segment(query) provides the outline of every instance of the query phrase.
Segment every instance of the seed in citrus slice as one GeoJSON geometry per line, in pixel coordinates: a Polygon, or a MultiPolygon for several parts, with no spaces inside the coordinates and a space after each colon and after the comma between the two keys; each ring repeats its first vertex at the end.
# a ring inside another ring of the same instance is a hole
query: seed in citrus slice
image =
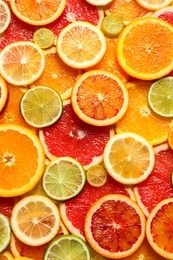
{"type": "Polygon", "coordinates": [[[85,229],[85,234],[87,241],[92,248],[97,252],[103,256],[113,259],[117,259],[129,256],[137,250],[142,243],[144,239],[145,235],[145,227],[146,221],[144,216],[141,210],[137,204],[132,200],[128,197],[118,194],[109,194],[102,197],[92,204],[88,211],[86,215],[84,227],[85,229]]]}
{"type": "Polygon", "coordinates": [[[58,37],[57,42],[57,51],[61,59],[68,65],[74,68],[86,68],[94,65],[101,60],[104,55],[106,51],[106,41],[103,33],[94,25],[87,22],[79,21],[77,22],[73,22],[62,29],[58,37]]]}
{"type": "Polygon", "coordinates": [[[0,110],[1,112],[6,103],[8,95],[8,90],[7,85],[4,79],[0,76],[0,110]]]}
{"type": "Polygon", "coordinates": [[[50,242],[45,252],[43,260],[47,260],[51,258],[54,259],[81,259],[90,260],[90,252],[88,247],[85,241],[82,240],[82,239],[75,235],[71,234],[67,235],[62,235],[50,242]]]}
{"type": "Polygon", "coordinates": [[[19,125],[9,124],[0,124],[0,145],[1,149],[0,154],[1,161],[0,174],[0,196],[5,197],[11,197],[18,196],[32,189],[40,179],[43,173],[45,165],[45,157],[43,149],[39,139],[36,134],[32,131],[26,128],[19,125]]]}
{"type": "Polygon", "coordinates": [[[19,42],[15,42],[8,45],[4,48],[0,54],[0,72],[1,74],[7,82],[19,86],[23,86],[27,85],[31,83],[39,77],[43,71],[45,64],[45,60],[44,55],[41,48],[34,43],[26,41],[23,41],[19,42]]]}
{"type": "Polygon", "coordinates": [[[100,187],[104,185],[106,183],[107,179],[107,172],[105,168],[101,165],[96,164],[96,165],[91,166],[86,172],[87,182],[88,180],[89,184],[95,187],[100,187]]]}
{"type": "Polygon", "coordinates": [[[154,112],[161,116],[168,117],[173,117],[173,77],[169,76],[170,77],[165,77],[158,80],[153,83],[150,88],[148,94],[148,101],[151,108],[154,112]]]}
{"type": "Polygon", "coordinates": [[[0,34],[2,34],[8,27],[10,23],[11,19],[11,13],[9,8],[6,2],[4,1],[0,1],[0,34]]]}
{"type": "Polygon", "coordinates": [[[71,96],[72,104],[74,110],[78,117],[85,122],[92,125],[99,126],[104,126],[111,125],[115,123],[122,118],[126,111],[128,106],[128,93],[126,88],[124,84],[118,77],[111,73],[105,71],[97,70],[92,70],[87,72],[86,72],[79,76],[74,87],[73,87],[71,96]]]}
{"type": "Polygon", "coordinates": [[[23,242],[29,245],[34,246],[39,246],[47,243],[54,238],[58,231],[60,227],[60,216],[58,208],[50,199],[44,196],[40,195],[30,195],[32,196],[27,196],[23,198],[17,203],[13,209],[11,219],[11,226],[12,230],[17,238],[23,242]]]}
{"type": "Polygon", "coordinates": [[[142,18],[136,19],[130,23],[124,28],[119,36],[118,40],[117,51],[117,57],[119,62],[122,67],[130,76],[144,80],[154,80],[165,76],[172,71],[173,67],[173,58],[172,47],[170,42],[173,42],[173,26],[161,19],[153,17],[144,17],[142,18]],[[157,55],[157,62],[154,60],[157,55]],[[162,43],[164,37],[164,46],[162,43]]]}
{"type": "Polygon", "coordinates": [[[38,1],[29,0],[25,1],[19,0],[18,1],[12,0],[10,0],[10,5],[12,10],[17,17],[23,21],[29,24],[39,26],[45,25],[50,23],[54,21],[60,16],[64,9],[66,4],[66,0],[54,0],[48,1],[50,0],[38,1]]]}
{"type": "Polygon", "coordinates": [[[150,174],[154,166],[155,160],[154,150],[152,146],[141,136],[134,133],[126,132],[127,133],[118,134],[114,135],[107,143],[105,147],[103,157],[105,166],[109,174],[115,179],[121,183],[131,185],[139,183],[145,180],[150,174]]]}
{"type": "Polygon", "coordinates": [[[160,255],[166,259],[172,259],[173,257],[172,242],[171,244],[172,238],[172,230],[173,216],[172,212],[173,204],[173,198],[168,198],[164,200],[163,200],[156,205],[151,212],[147,220],[146,227],[146,235],[149,243],[154,250],[160,255]]]}
{"type": "Polygon", "coordinates": [[[82,165],[76,160],[70,157],[65,156],[63,157],[59,157],[50,162],[47,166],[44,172],[42,179],[42,185],[44,190],[49,197],[55,200],[62,201],[64,201],[72,198],[79,194],[83,188],[85,184],[86,180],[86,176],[85,171],[82,165]]]}
{"type": "Polygon", "coordinates": [[[40,29],[36,30],[33,36],[33,39],[36,45],[37,44],[40,48],[45,49],[51,47],[54,43],[54,33],[50,30],[46,28],[38,28],[40,29]]]}
{"type": "Polygon", "coordinates": [[[40,86],[28,90],[23,96],[20,103],[20,110],[23,117],[28,124],[34,127],[40,128],[49,126],[53,124],[61,117],[63,110],[63,105],[62,100],[58,92],[57,92],[53,89],[49,87],[44,86],[40,86]]]}
{"type": "Polygon", "coordinates": [[[2,252],[6,249],[10,242],[11,238],[11,229],[9,220],[5,215],[0,213],[0,252],[2,252]]]}
{"type": "Polygon", "coordinates": [[[88,3],[96,6],[104,6],[112,2],[112,0],[86,0],[88,3]]]}
{"type": "Polygon", "coordinates": [[[159,10],[165,7],[166,7],[172,3],[172,0],[160,0],[162,1],[158,0],[137,0],[138,3],[143,7],[147,9],[152,11],[157,10],[159,10]]]}
{"type": "Polygon", "coordinates": [[[122,18],[118,15],[114,14],[110,14],[110,15],[105,16],[101,24],[101,29],[106,36],[110,37],[114,37],[118,36],[124,27],[124,23],[122,18]]]}

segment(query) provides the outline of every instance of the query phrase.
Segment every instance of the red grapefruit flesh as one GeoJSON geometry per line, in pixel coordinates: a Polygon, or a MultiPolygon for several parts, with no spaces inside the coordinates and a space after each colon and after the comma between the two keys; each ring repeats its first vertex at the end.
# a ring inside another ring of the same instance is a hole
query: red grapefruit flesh
{"type": "Polygon", "coordinates": [[[4,215],[9,219],[11,218],[11,214],[14,206],[15,204],[15,200],[12,196],[11,198],[0,197],[0,213],[4,215]]]}

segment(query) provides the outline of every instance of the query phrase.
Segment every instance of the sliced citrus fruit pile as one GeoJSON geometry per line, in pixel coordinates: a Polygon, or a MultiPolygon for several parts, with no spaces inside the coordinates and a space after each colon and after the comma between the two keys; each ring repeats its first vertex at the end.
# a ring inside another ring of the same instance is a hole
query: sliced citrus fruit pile
{"type": "Polygon", "coordinates": [[[7,29],[10,23],[11,19],[11,13],[9,8],[6,2],[2,1],[0,1],[0,35],[7,29]]]}

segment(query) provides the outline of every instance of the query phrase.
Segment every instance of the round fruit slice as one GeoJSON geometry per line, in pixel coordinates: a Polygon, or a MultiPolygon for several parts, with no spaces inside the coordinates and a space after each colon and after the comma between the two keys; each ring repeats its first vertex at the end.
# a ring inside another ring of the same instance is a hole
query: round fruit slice
{"type": "Polygon", "coordinates": [[[160,255],[166,259],[172,259],[173,257],[172,245],[171,242],[173,238],[172,231],[173,216],[172,212],[173,204],[173,198],[168,198],[164,200],[163,200],[156,205],[151,212],[147,220],[146,229],[146,235],[149,243],[154,250],[160,255]]]}
{"type": "Polygon", "coordinates": [[[115,179],[121,183],[131,185],[139,183],[145,180],[151,173],[154,166],[155,160],[154,150],[152,146],[141,136],[133,133],[127,132],[128,133],[117,134],[112,137],[108,142],[105,147],[103,157],[105,166],[109,174],[115,179]]]}
{"type": "Polygon", "coordinates": [[[152,11],[154,10],[158,10],[163,8],[171,4],[172,2],[172,0],[137,0],[138,3],[143,7],[147,9],[152,11]]]}
{"type": "Polygon", "coordinates": [[[104,6],[112,2],[114,0],[86,0],[88,3],[96,6],[104,6]]]}
{"type": "Polygon", "coordinates": [[[0,252],[4,251],[6,249],[10,242],[11,238],[11,229],[9,219],[4,215],[0,213],[0,252]]]}
{"type": "Polygon", "coordinates": [[[72,198],[79,194],[83,188],[85,184],[86,180],[86,176],[85,171],[82,165],[76,160],[70,157],[65,156],[67,157],[59,157],[56,159],[50,162],[46,168],[42,179],[42,185],[44,190],[49,197],[55,200],[62,201],[64,201],[72,198]]]}
{"type": "Polygon", "coordinates": [[[162,8],[156,11],[151,15],[154,17],[156,17],[161,19],[171,24],[172,26],[173,24],[173,7],[172,5],[164,8],[162,8]]]}
{"type": "Polygon", "coordinates": [[[40,1],[30,0],[24,1],[20,0],[14,1],[15,0],[10,0],[11,9],[18,18],[27,23],[33,25],[40,26],[48,24],[54,21],[60,16],[64,9],[66,4],[66,0],[50,0],[52,1],[46,0],[40,1]]]}
{"type": "Polygon", "coordinates": [[[165,77],[154,82],[151,86],[148,93],[148,101],[151,108],[154,112],[161,116],[168,117],[173,117],[173,79],[170,75],[169,77],[165,77]]]}
{"type": "Polygon", "coordinates": [[[139,248],[143,241],[145,237],[145,227],[146,221],[144,216],[141,210],[137,204],[129,198],[123,195],[109,194],[97,200],[89,209],[86,215],[84,227],[85,229],[85,235],[88,242],[91,247],[97,252],[103,256],[113,259],[117,259],[129,256],[133,253],[139,248]]]}
{"type": "Polygon", "coordinates": [[[106,41],[103,33],[95,26],[87,22],[80,21],[78,22],[73,22],[62,29],[58,37],[57,42],[57,51],[61,59],[68,65],[74,68],[86,68],[94,65],[100,61],[104,55],[106,51],[106,41]]]}
{"type": "Polygon", "coordinates": [[[11,15],[10,10],[7,4],[5,3],[7,2],[1,1],[0,2],[0,34],[2,34],[8,27],[10,23],[11,19],[11,15]]]}
{"type": "Polygon", "coordinates": [[[44,86],[40,86],[28,90],[23,96],[20,103],[20,110],[23,117],[28,124],[34,127],[40,128],[49,126],[53,124],[61,117],[63,110],[63,105],[62,100],[60,96],[56,91],[51,88],[44,86]]]}
{"type": "Polygon", "coordinates": [[[170,44],[173,40],[173,28],[170,24],[166,22],[161,19],[153,17],[147,17],[143,18],[136,19],[127,25],[119,36],[117,50],[117,57],[120,64],[125,71],[132,77],[141,79],[146,80],[154,80],[165,76],[172,71],[173,67],[173,57],[172,48],[170,44]],[[155,62],[155,58],[157,55],[157,62],[155,62]],[[162,43],[164,37],[164,46],[162,43]]]}
{"type": "Polygon", "coordinates": [[[87,180],[91,186],[97,187],[101,187],[102,186],[106,183],[107,179],[107,172],[105,168],[101,165],[94,165],[92,166],[87,170],[86,174],[87,180]]]}
{"type": "Polygon", "coordinates": [[[72,102],[73,109],[80,119],[89,124],[97,126],[106,126],[114,124],[123,117],[127,109],[128,105],[128,93],[126,88],[123,82],[117,77],[113,74],[105,71],[97,70],[92,70],[82,74],[77,80],[72,90],[71,98],[72,102]]]}
{"type": "Polygon", "coordinates": [[[173,128],[172,126],[168,133],[168,143],[172,150],[173,150],[173,128]]]}
{"type": "Polygon", "coordinates": [[[37,30],[36,30],[33,36],[33,39],[36,45],[37,44],[40,48],[45,49],[51,47],[54,43],[54,33],[50,30],[46,28],[41,28],[37,30]]]}
{"type": "Polygon", "coordinates": [[[118,15],[114,14],[110,14],[110,15],[105,16],[101,24],[101,29],[103,32],[103,33],[109,37],[114,37],[118,36],[124,27],[124,23],[122,18],[118,15]]]}
{"type": "Polygon", "coordinates": [[[43,149],[39,139],[34,132],[24,127],[18,125],[10,124],[0,124],[0,145],[1,149],[0,154],[1,167],[0,168],[0,196],[5,197],[9,197],[18,196],[30,190],[34,187],[41,177],[43,173],[45,165],[45,157],[43,149]]]}
{"type": "Polygon", "coordinates": [[[6,103],[8,95],[8,92],[7,85],[4,79],[0,76],[0,110],[1,112],[3,108],[6,103]]]}
{"type": "Polygon", "coordinates": [[[81,259],[90,260],[90,252],[88,247],[86,243],[80,238],[74,235],[70,234],[68,235],[63,235],[56,238],[51,242],[50,243],[47,248],[44,255],[44,260],[47,260],[51,258],[56,259],[81,259]]]}
{"type": "Polygon", "coordinates": [[[35,44],[31,42],[25,41],[23,41],[19,42],[11,43],[4,48],[0,54],[0,72],[1,74],[4,78],[6,80],[10,83],[14,85],[20,86],[24,86],[29,84],[36,80],[41,74],[43,71],[45,64],[45,60],[44,55],[40,47],[39,47],[35,44]]]}
{"type": "Polygon", "coordinates": [[[34,246],[39,246],[47,243],[54,238],[58,231],[60,227],[60,216],[58,208],[51,200],[44,196],[38,195],[30,195],[32,196],[27,196],[19,201],[14,207],[12,212],[11,221],[11,227],[16,237],[23,242],[29,245],[34,246]]]}

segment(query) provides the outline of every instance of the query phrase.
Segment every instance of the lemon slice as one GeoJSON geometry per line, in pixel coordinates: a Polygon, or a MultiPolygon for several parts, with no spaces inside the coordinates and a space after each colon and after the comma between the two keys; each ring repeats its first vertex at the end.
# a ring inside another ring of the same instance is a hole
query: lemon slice
{"type": "Polygon", "coordinates": [[[89,183],[91,185],[95,187],[100,187],[104,185],[106,183],[107,179],[107,172],[105,168],[101,165],[94,165],[92,166],[88,169],[86,173],[87,179],[87,180],[89,183]]]}
{"type": "Polygon", "coordinates": [[[37,44],[40,48],[45,49],[50,47],[54,44],[54,40],[55,38],[54,33],[50,30],[46,28],[41,28],[37,30],[36,30],[33,36],[33,39],[36,45],[37,44]]]}
{"type": "Polygon", "coordinates": [[[1,1],[0,2],[0,34],[2,34],[8,27],[10,23],[11,19],[11,13],[9,8],[7,4],[5,3],[7,2],[1,1]]]}
{"type": "Polygon", "coordinates": [[[110,14],[110,15],[105,16],[101,24],[101,29],[106,36],[110,37],[114,37],[118,36],[120,32],[121,32],[124,27],[124,23],[122,18],[118,15],[114,14],[110,14]]]}
{"type": "Polygon", "coordinates": [[[95,6],[104,6],[112,2],[114,0],[85,0],[90,4],[91,4],[95,6]]]}
{"type": "Polygon", "coordinates": [[[10,242],[11,238],[11,230],[10,223],[8,219],[5,215],[1,214],[0,215],[0,252],[1,252],[5,249],[6,249],[10,242]]]}

